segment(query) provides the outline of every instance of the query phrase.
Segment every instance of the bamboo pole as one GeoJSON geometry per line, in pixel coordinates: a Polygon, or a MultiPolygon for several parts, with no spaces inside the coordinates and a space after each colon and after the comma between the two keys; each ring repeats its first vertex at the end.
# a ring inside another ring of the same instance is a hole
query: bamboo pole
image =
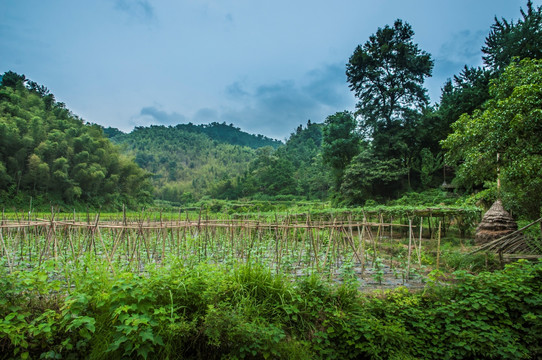
{"type": "Polygon", "coordinates": [[[328,240],[328,244],[324,259],[322,267],[323,268],[325,269],[327,263],[328,257],[330,251],[331,245],[333,241],[333,233],[335,229],[336,220],[334,217],[333,221],[333,225],[330,230],[330,235],[328,240]]]}
{"type": "Polygon", "coordinates": [[[409,219],[409,241],[408,252],[407,267],[406,278],[407,282],[409,281],[410,271],[411,257],[411,253],[412,247],[411,249],[412,241],[412,221],[413,220],[409,219]]]}
{"type": "Polygon", "coordinates": [[[437,252],[436,265],[436,269],[439,270],[440,260],[440,250],[441,232],[441,221],[439,221],[438,229],[437,246],[437,252]]]}
{"type": "Polygon", "coordinates": [[[361,255],[362,263],[362,268],[364,265],[368,259],[367,260],[367,255],[365,250],[366,244],[365,245],[366,233],[366,229],[365,225],[361,225],[361,229],[359,224],[358,226],[357,224],[359,242],[358,251],[361,255]]]}
{"type": "Polygon", "coordinates": [[[102,237],[99,227],[97,225],[96,230],[96,232],[100,241],[102,245],[103,251],[104,252],[106,256],[106,260],[107,260],[113,274],[114,277],[116,273],[108,252],[105,244],[102,237]]]}
{"type": "Polygon", "coordinates": [[[3,235],[3,231],[0,231],[0,240],[2,244],[2,248],[5,255],[7,259],[9,272],[11,274],[13,270],[12,264],[9,252],[5,243],[3,235]]]}
{"type": "Polygon", "coordinates": [[[390,220],[390,231],[389,229],[390,237],[390,270],[393,270],[394,266],[393,261],[394,256],[393,241],[393,218],[391,215],[390,220]]]}
{"type": "Polygon", "coordinates": [[[418,256],[418,263],[421,269],[421,258],[422,242],[423,224],[423,217],[421,217],[420,220],[420,228],[419,237],[418,256]]]}

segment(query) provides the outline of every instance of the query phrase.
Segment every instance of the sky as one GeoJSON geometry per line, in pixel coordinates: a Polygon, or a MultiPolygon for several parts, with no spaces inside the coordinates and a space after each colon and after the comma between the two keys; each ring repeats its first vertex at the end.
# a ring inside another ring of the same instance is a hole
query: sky
{"type": "MultiPolygon", "coordinates": [[[[520,7],[526,8],[526,0],[278,0],[270,1],[234,0],[0,0],[0,73],[14,71],[46,87],[75,114],[87,121],[129,132],[136,126],[221,122],[231,123],[245,131],[284,140],[301,124],[324,121],[326,117],[339,111],[355,110],[356,99],[348,87],[345,74],[346,64],[357,46],[365,43],[372,34],[399,18],[411,25],[419,48],[431,54],[435,62],[432,76],[425,84],[432,103],[439,102],[442,84],[466,66],[482,66],[481,48],[495,17],[516,20],[520,17],[520,7]]],[[[539,6],[542,0],[534,0],[534,5],[539,6]]]]}

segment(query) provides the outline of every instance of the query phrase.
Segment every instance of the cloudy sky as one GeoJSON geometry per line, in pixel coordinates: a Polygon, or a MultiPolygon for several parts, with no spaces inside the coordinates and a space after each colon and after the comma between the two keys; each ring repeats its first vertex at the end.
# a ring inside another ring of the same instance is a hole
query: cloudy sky
{"type": "MultiPolygon", "coordinates": [[[[310,121],[319,122],[337,111],[354,110],[355,100],[346,83],[345,65],[357,45],[365,43],[376,30],[400,18],[411,24],[415,33],[414,41],[435,59],[434,76],[425,82],[432,102],[438,102],[442,84],[467,64],[471,66],[481,65],[481,47],[495,16],[517,20],[527,0],[277,0],[270,1],[236,0],[0,0],[0,73],[11,70],[44,85],[73,112],[87,121],[130,131],[135,125],[226,122],[252,133],[259,133],[283,140],[299,125],[310,121]]],[[[533,2],[538,6],[542,0],[533,2]]]]}

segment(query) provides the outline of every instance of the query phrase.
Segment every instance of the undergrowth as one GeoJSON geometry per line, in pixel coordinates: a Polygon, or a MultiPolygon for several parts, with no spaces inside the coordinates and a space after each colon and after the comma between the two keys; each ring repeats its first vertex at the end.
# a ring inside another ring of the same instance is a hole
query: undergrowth
{"type": "Polygon", "coordinates": [[[316,275],[294,279],[273,273],[257,264],[246,264],[229,267],[205,264],[188,267],[174,261],[167,266],[139,275],[127,272],[111,275],[103,264],[88,263],[85,271],[61,271],[50,262],[35,270],[0,274],[0,359],[110,359],[133,358],[174,359],[233,359],[237,358],[332,359],[364,358],[371,359],[503,359],[536,358],[542,355],[542,262],[534,263],[520,262],[509,265],[503,270],[472,275],[464,271],[454,273],[453,285],[441,285],[436,275],[428,282],[423,292],[409,292],[405,287],[364,296],[350,282],[335,286],[316,275]]]}

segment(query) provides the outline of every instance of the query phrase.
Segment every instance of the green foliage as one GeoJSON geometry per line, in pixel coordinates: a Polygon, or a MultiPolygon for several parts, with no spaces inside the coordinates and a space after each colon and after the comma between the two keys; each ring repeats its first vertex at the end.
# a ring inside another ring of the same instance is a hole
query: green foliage
{"type": "MultiPolygon", "coordinates": [[[[100,126],[85,123],[66,109],[63,103],[54,102],[54,96],[45,88],[14,73],[9,72],[4,75],[0,89],[0,182],[3,186],[0,195],[5,202],[20,206],[19,199],[24,198],[24,207],[31,196],[46,205],[50,203],[75,205],[82,202],[97,207],[104,205],[116,209],[124,203],[134,206],[138,203],[145,204],[150,201],[150,187],[147,174],[125,157],[105,137],[100,126]]],[[[39,205],[39,201],[34,201],[34,205],[39,205]]]]}
{"type": "Polygon", "coordinates": [[[398,19],[394,23],[393,27],[387,26],[378,29],[363,46],[358,45],[348,62],[346,73],[350,87],[360,101],[357,106],[363,119],[362,127],[367,129],[373,138],[379,131],[390,127],[394,121],[401,121],[413,106],[419,107],[425,105],[427,101],[425,90],[422,86],[424,78],[431,75],[433,63],[429,54],[420,50],[412,40],[414,33],[410,25],[398,19]]]}
{"type": "Polygon", "coordinates": [[[136,163],[153,174],[154,195],[157,199],[184,204],[194,202],[207,194],[217,198],[234,199],[243,195],[243,191],[238,188],[238,184],[242,182],[250,164],[257,156],[255,149],[268,146],[273,147],[279,146],[281,142],[259,135],[250,135],[231,125],[212,123],[208,125],[181,124],[167,127],[163,126],[137,127],[129,134],[116,135],[112,140],[121,145],[126,152],[134,157],[136,163]]]}
{"type": "MultiPolygon", "coordinates": [[[[430,207],[438,205],[456,205],[457,202],[462,200],[440,189],[433,189],[420,192],[410,192],[406,193],[400,198],[389,202],[389,205],[417,206],[425,206],[430,207]]],[[[470,204],[471,206],[474,204],[470,204]]]]}
{"type": "Polygon", "coordinates": [[[378,29],[363,46],[358,46],[349,60],[346,73],[350,87],[359,100],[356,114],[359,120],[359,127],[367,142],[365,149],[356,157],[350,157],[348,164],[343,164],[344,181],[336,187],[348,202],[361,203],[368,199],[379,199],[396,197],[404,190],[410,190],[414,187],[427,188],[432,185],[432,176],[438,169],[439,162],[435,160],[439,150],[434,144],[432,130],[438,128],[438,118],[427,108],[428,100],[423,84],[424,78],[431,75],[433,61],[429,54],[419,49],[413,41],[414,33],[410,25],[397,19],[392,27],[388,26],[378,29]],[[422,149],[427,149],[431,156],[421,154],[422,149]]]}
{"type": "Polygon", "coordinates": [[[437,113],[439,120],[436,127],[432,133],[432,135],[436,141],[445,139],[451,131],[450,126],[464,113],[471,114],[475,110],[481,107],[483,103],[489,99],[489,82],[491,78],[491,72],[482,68],[473,68],[465,66],[459,75],[454,75],[454,80],[447,80],[442,89],[441,98],[437,113]]]}
{"type": "Polygon", "coordinates": [[[423,188],[429,188],[436,185],[434,179],[435,179],[434,175],[437,171],[443,167],[443,159],[442,154],[433,155],[428,148],[423,148],[420,152],[421,159],[420,170],[420,175],[421,183],[423,188]]]}
{"type": "Polygon", "coordinates": [[[345,111],[328,116],[324,124],[323,135],[322,160],[333,169],[335,180],[335,185],[338,190],[340,186],[345,169],[350,163],[352,159],[359,152],[360,144],[360,139],[356,131],[356,123],[355,119],[351,113],[345,111]]]}
{"type": "Polygon", "coordinates": [[[205,124],[198,125],[188,124],[181,124],[177,126],[190,132],[206,134],[210,139],[227,144],[248,147],[255,149],[263,147],[270,146],[274,148],[278,148],[282,145],[281,141],[269,138],[260,134],[256,135],[250,134],[240,130],[240,128],[235,127],[231,124],[213,122],[207,125],[205,124]]]}
{"type": "Polygon", "coordinates": [[[377,199],[382,200],[383,195],[389,198],[397,195],[398,188],[397,181],[407,174],[408,170],[400,165],[400,163],[397,159],[381,160],[377,157],[371,149],[364,149],[358,155],[353,158],[351,163],[347,168],[344,174],[344,178],[340,190],[342,195],[348,202],[356,204],[362,204],[368,199],[377,199]]]}
{"type": "Polygon", "coordinates": [[[283,156],[291,162],[294,168],[293,177],[295,184],[295,190],[294,194],[298,196],[303,196],[308,199],[326,199],[331,183],[331,172],[323,159],[323,154],[324,138],[323,131],[324,125],[313,123],[309,120],[305,128],[300,125],[295,132],[291,134],[283,148],[279,148],[277,152],[279,156],[283,156]]]}
{"type": "MultiPolygon", "coordinates": [[[[306,128],[300,125],[295,132],[291,134],[285,145],[275,150],[269,147],[258,149],[256,153],[257,157],[251,162],[248,172],[235,183],[229,179],[222,182],[217,186],[228,187],[234,195],[228,198],[244,197],[259,198],[273,198],[277,200],[289,196],[296,198],[317,199],[323,199],[327,196],[331,181],[329,168],[324,164],[321,151],[323,145],[322,124],[311,123],[309,119],[306,128]]],[[[221,190],[224,194],[224,189],[219,189],[211,194],[216,196],[221,190]]]]}
{"type": "Polygon", "coordinates": [[[495,181],[498,167],[501,171],[503,200],[518,213],[536,219],[541,215],[542,193],[542,151],[540,139],[542,135],[542,61],[526,59],[510,65],[498,79],[491,82],[491,99],[485,105],[483,110],[475,111],[471,116],[464,114],[452,127],[454,131],[442,143],[447,152],[447,162],[459,165],[457,171],[458,181],[466,187],[480,186],[489,181],[495,181]]]}
{"type": "Polygon", "coordinates": [[[542,59],[542,6],[534,7],[531,0],[527,1],[527,11],[521,10],[522,18],[515,22],[495,18],[495,23],[491,26],[491,30],[485,41],[485,46],[481,49],[485,55],[483,59],[486,65],[495,72],[500,73],[511,63],[512,59],[516,57],[522,59],[526,58],[535,59],[542,59]]]}
{"type": "MultiPolygon", "coordinates": [[[[209,136],[203,133],[203,129],[216,129],[215,125],[207,127],[183,124],[169,127],[161,126],[137,127],[129,134],[116,136],[113,141],[121,145],[126,152],[134,157],[137,164],[153,174],[154,196],[159,199],[180,203],[187,203],[198,199],[210,193],[215,186],[215,193],[222,192],[228,197],[227,190],[236,183],[236,178],[242,176],[247,169],[250,162],[255,156],[255,151],[248,147],[229,144],[212,140],[209,136]],[[219,183],[229,181],[230,185],[219,183]]],[[[256,136],[249,135],[256,140],[256,136]]],[[[239,130],[234,131],[241,135],[239,130]]]]}
{"type": "Polygon", "coordinates": [[[81,272],[66,273],[75,286],[64,288],[53,263],[35,270],[7,274],[2,266],[0,281],[0,335],[1,358],[177,358],[239,358],[346,359],[363,358],[378,359],[453,358],[504,359],[533,358],[542,355],[542,298],[542,263],[517,262],[493,273],[483,272],[476,276],[456,271],[454,285],[438,286],[440,275],[436,274],[423,292],[411,293],[404,287],[391,291],[366,295],[359,294],[353,281],[335,286],[314,275],[294,280],[272,274],[270,270],[253,263],[232,267],[204,264],[188,268],[174,261],[165,267],[155,269],[144,275],[121,273],[114,276],[99,264],[87,263],[88,274],[81,272]]]}
{"type": "Polygon", "coordinates": [[[484,271],[493,270],[497,269],[500,265],[494,255],[495,254],[486,254],[482,253],[472,254],[466,254],[456,250],[455,251],[448,246],[443,246],[442,251],[441,262],[445,269],[449,272],[460,270],[466,271],[470,273],[478,273],[484,271]]]}
{"type": "Polygon", "coordinates": [[[124,134],[123,132],[116,128],[111,127],[107,127],[103,129],[104,133],[104,135],[108,137],[108,138],[112,138],[116,136],[124,134]]]}

